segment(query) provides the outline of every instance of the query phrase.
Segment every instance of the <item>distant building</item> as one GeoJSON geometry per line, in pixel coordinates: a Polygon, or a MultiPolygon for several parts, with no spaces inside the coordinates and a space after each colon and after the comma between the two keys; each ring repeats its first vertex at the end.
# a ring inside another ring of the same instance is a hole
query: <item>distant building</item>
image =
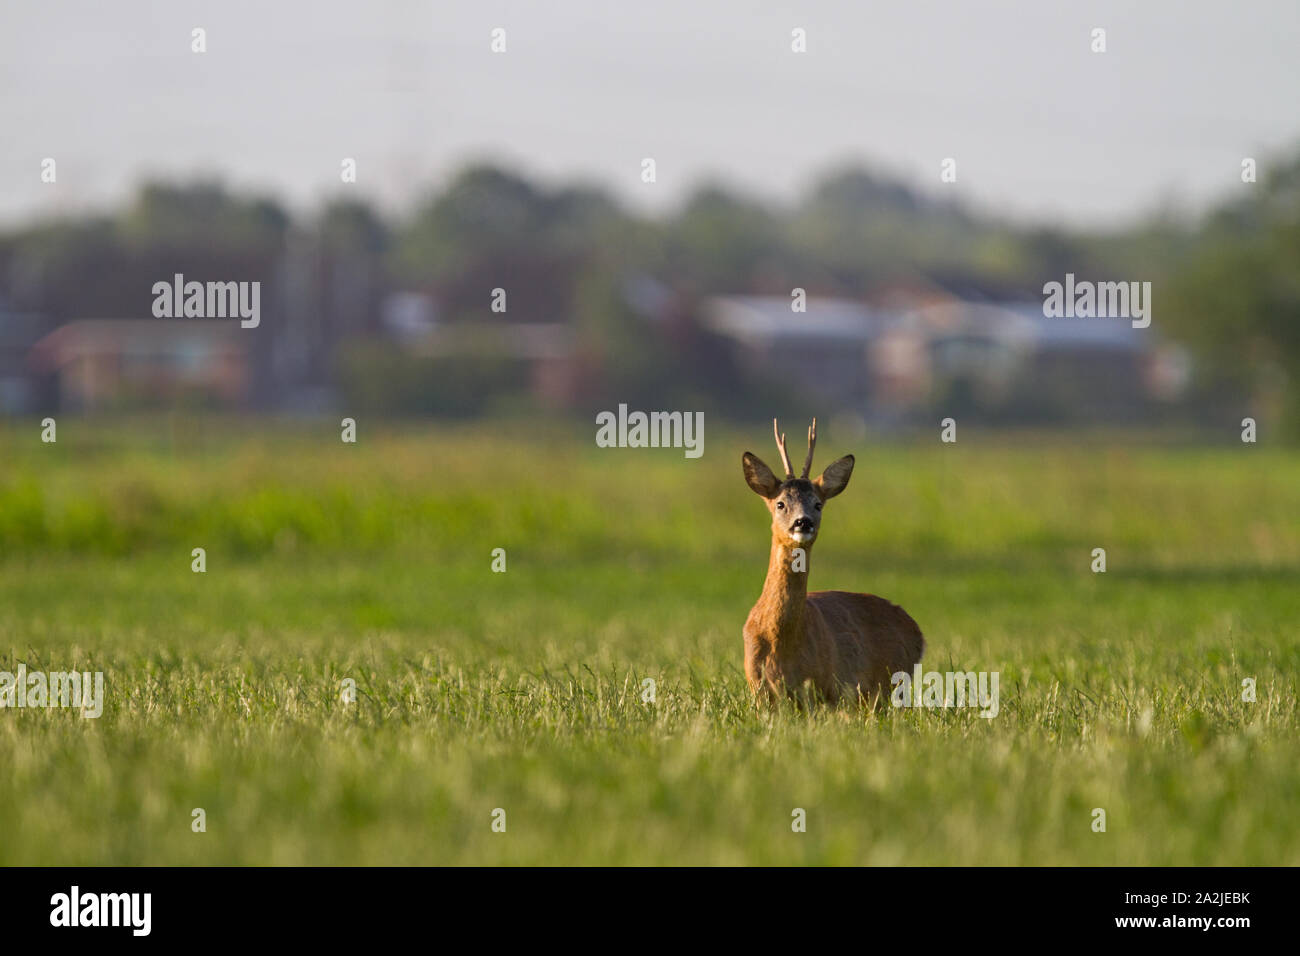
{"type": "Polygon", "coordinates": [[[50,377],[60,410],[89,411],[169,403],[185,397],[220,406],[243,406],[250,398],[250,377],[247,333],[235,322],[219,320],[150,319],[136,320],[77,320],[54,330],[33,345],[28,362],[39,374],[50,377]]]}
{"type": "Polygon", "coordinates": [[[701,319],[706,328],[733,343],[740,366],[754,376],[767,376],[796,386],[803,392],[846,408],[865,409],[874,391],[871,347],[899,320],[896,314],[874,309],[852,300],[828,298],[808,298],[805,312],[793,312],[791,298],[776,296],[720,296],[704,300],[701,319]]]}
{"type": "Polygon", "coordinates": [[[53,399],[46,378],[28,362],[28,357],[32,346],[53,328],[54,321],[42,315],[12,312],[0,301],[0,414],[11,415],[33,414],[50,407],[53,399]]]}
{"type": "Polygon", "coordinates": [[[380,309],[382,328],[397,341],[403,343],[418,343],[431,335],[438,326],[438,311],[436,302],[430,294],[420,292],[400,291],[390,293],[383,298],[380,309]]]}
{"type": "Polygon", "coordinates": [[[1000,409],[1008,404],[1035,348],[1036,333],[1031,320],[1016,309],[1002,305],[956,299],[923,306],[909,313],[905,327],[918,342],[926,357],[926,399],[960,405],[946,409],[954,413],[974,409],[987,410],[1000,409]]]}
{"type": "Polygon", "coordinates": [[[1135,329],[1126,318],[1045,318],[1040,302],[966,298],[929,284],[914,289],[899,287],[868,305],[845,299],[808,298],[806,313],[793,312],[789,298],[778,296],[719,296],[703,301],[702,324],[731,343],[740,365],[753,375],[791,384],[804,394],[881,423],[914,419],[940,406],[954,413],[974,411],[1005,419],[1125,421],[1146,417],[1155,403],[1175,401],[1184,393],[1190,371],[1185,353],[1162,342],[1151,329],[1135,329]]]}
{"type": "Polygon", "coordinates": [[[1185,389],[1190,368],[1182,351],[1164,344],[1151,329],[1135,328],[1124,318],[1057,318],[1044,316],[1041,301],[991,303],[958,301],[921,308],[910,315],[908,324],[927,340],[933,393],[967,400],[982,409],[1017,417],[1111,421],[1139,420],[1149,414],[1153,403],[1178,399],[1185,389]]]}

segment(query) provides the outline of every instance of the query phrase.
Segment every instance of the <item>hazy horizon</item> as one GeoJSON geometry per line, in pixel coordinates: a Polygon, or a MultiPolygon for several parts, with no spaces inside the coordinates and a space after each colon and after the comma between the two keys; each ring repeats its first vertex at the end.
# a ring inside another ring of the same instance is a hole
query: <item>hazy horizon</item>
{"type": "Polygon", "coordinates": [[[672,0],[644,9],[576,0],[541,9],[518,2],[353,4],[336,0],[282,10],[239,0],[166,4],[127,0],[110,8],[58,1],[0,8],[0,112],[6,146],[0,153],[0,223],[7,226],[51,213],[98,209],[123,200],[143,180],[219,177],[236,189],[270,192],[297,210],[334,196],[359,195],[397,212],[474,159],[499,162],[543,183],[592,181],[636,211],[667,212],[705,181],[718,181],[770,202],[790,202],[827,169],[853,162],[897,179],[929,196],[951,196],[975,209],[1022,221],[1096,228],[1120,227],[1170,205],[1196,213],[1240,190],[1240,159],[1252,155],[1261,166],[1300,142],[1295,53],[1300,44],[1300,6],[1278,0],[1257,0],[1228,9],[1209,2],[1101,3],[1060,10],[1015,1],[954,10],[930,1],[877,11],[839,0],[794,9],[723,1],[704,8],[672,0]],[[338,176],[343,157],[357,159],[358,182],[346,186],[338,176]],[[1090,52],[1091,28],[1107,29],[1107,53],[1090,52]],[[641,183],[641,158],[656,158],[658,182],[641,183]],[[207,30],[207,53],[190,52],[190,30],[207,30]],[[957,182],[940,184],[940,162],[956,158],[957,182]],[[57,184],[40,182],[44,157],[58,161],[57,184]],[[490,52],[491,29],[506,29],[507,53],[490,52]],[[790,52],[793,28],[807,30],[807,53],[790,52]]]}

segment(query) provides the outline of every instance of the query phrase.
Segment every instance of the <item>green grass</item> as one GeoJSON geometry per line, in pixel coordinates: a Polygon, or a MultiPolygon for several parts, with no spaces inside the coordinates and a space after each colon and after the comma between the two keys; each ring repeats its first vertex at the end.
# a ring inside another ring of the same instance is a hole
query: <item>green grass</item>
{"type": "Polygon", "coordinates": [[[591,429],[558,426],[386,427],[362,421],[358,446],[342,445],[332,424],[210,421],[195,417],[116,423],[63,418],[55,445],[41,445],[35,422],[0,422],[0,670],[103,670],[106,708],[98,721],[63,710],[0,710],[0,864],[543,864],[1300,864],[1300,768],[1295,676],[1300,662],[1300,455],[1259,446],[1166,447],[1118,437],[962,435],[958,445],[848,442],[825,430],[818,464],[853,450],[859,465],[847,492],[830,505],[812,565],[813,587],[875,591],[905,606],[928,635],[927,667],[1001,673],[1001,714],[989,721],[968,710],[756,713],[742,675],[740,627],[760,588],[767,557],[766,512],[742,482],[738,457],[746,447],[772,460],[770,433],[706,433],[705,457],[691,461],[675,450],[598,450],[591,429]],[[1108,573],[1090,573],[1092,548],[1107,548],[1108,573]],[[207,573],[191,573],[191,548],[207,549],[207,573]],[[506,548],[508,572],[491,573],[492,550],[506,548]],[[807,810],[807,833],[791,832],[792,809],[807,810]],[[190,831],[194,807],[207,811],[207,833],[190,831]],[[357,681],[357,702],[339,700],[344,678],[357,681]],[[1094,807],[1107,810],[1107,833],[1092,832],[1094,807]],[[1257,702],[1240,699],[1245,677],[1257,679],[1257,702]],[[657,682],[657,702],[641,702],[643,679],[657,682]],[[507,811],[506,833],[490,829],[496,807],[507,811]]]}

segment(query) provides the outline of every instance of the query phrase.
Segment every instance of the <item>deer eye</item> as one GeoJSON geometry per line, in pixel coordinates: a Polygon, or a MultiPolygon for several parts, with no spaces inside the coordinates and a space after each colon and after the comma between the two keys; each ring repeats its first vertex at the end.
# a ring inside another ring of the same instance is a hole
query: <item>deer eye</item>
{"type": "Polygon", "coordinates": [[[779,501],[775,504],[777,508],[783,510],[785,509],[785,505],[783,501],[779,501]]]}

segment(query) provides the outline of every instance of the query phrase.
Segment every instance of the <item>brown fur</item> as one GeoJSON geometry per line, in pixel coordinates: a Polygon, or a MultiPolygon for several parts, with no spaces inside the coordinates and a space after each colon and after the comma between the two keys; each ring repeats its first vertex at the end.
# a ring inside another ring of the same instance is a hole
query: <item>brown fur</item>
{"type": "Polygon", "coordinates": [[[874,595],[837,591],[807,592],[808,571],[793,571],[798,547],[804,549],[806,569],[820,525],[821,504],[845,488],[854,463],[851,455],[834,462],[816,481],[790,478],[780,482],[761,461],[747,452],[743,461],[748,484],[766,501],[773,516],[772,541],[768,570],[762,593],[744,626],[745,675],[756,698],[770,702],[786,696],[802,699],[809,693],[834,704],[846,699],[879,704],[888,697],[892,673],[911,671],[924,652],[924,639],[916,622],[899,606],[874,595]],[[797,518],[811,523],[811,540],[798,540],[790,528],[797,518]]]}

